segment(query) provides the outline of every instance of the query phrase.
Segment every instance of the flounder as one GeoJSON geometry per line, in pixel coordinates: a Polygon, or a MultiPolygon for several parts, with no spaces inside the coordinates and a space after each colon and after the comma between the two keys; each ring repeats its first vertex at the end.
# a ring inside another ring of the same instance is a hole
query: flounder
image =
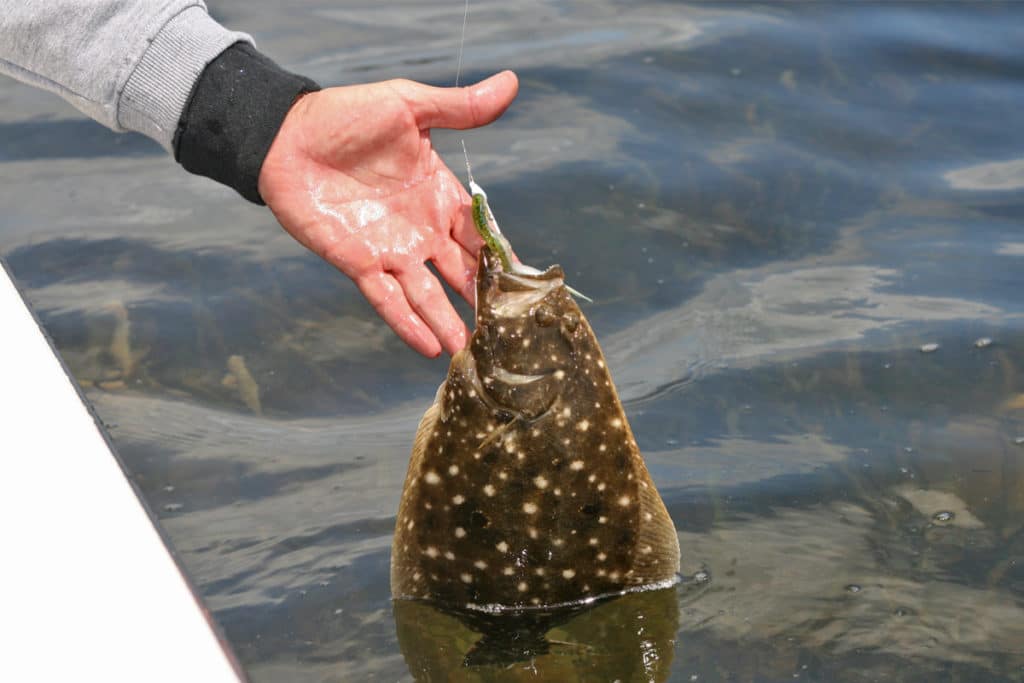
{"type": "Polygon", "coordinates": [[[468,609],[513,610],[572,604],[614,594],[674,584],[679,568],[679,546],[674,526],[644,464],[593,330],[570,294],[559,266],[533,272],[504,268],[497,252],[487,245],[480,252],[477,279],[476,327],[468,347],[453,356],[447,377],[419,425],[397,517],[391,564],[391,590],[394,598],[427,599],[468,609]]]}

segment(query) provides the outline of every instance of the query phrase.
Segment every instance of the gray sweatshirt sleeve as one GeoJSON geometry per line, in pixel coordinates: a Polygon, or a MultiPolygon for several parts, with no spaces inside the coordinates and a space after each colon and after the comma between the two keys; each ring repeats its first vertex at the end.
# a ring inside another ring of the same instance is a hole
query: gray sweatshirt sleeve
{"type": "Polygon", "coordinates": [[[4,3],[0,17],[0,71],[27,83],[52,91],[95,120],[117,131],[137,131],[157,140],[168,152],[188,98],[205,67],[229,46],[239,41],[252,42],[248,35],[227,30],[210,17],[203,0],[16,0],[4,3]]]}

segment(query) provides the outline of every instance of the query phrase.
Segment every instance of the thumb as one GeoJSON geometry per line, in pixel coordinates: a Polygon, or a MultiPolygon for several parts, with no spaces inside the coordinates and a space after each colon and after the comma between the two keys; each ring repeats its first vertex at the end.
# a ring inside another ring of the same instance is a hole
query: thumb
{"type": "Polygon", "coordinates": [[[400,90],[401,95],[411,109],[421,129],[438,128],[463,129],[478,127],[492,122],[504,112],[515,98],[518,91],[518,77],[511,71],[503,71],[473,85],[465,87],[441,88],[410,81],[400,81],[395,84],[400,90]]]}

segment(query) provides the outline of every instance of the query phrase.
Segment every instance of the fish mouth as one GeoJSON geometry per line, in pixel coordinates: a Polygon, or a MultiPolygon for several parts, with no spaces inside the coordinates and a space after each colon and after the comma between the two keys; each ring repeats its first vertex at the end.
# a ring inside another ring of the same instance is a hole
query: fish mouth
{"type": "Polygon", "coordinates": [[[500,258],[486,245],[480,250],[477,280],[477,316],[479,324],[481,313],[485,313],[493,318],[514,318],[522,315],[539,303],[553,291],[564,285],[564,272],[560,266],[554,264],[544,271],[520,264],[514,264],[513,270],[507,271],[503,268],[500,258]],[[486,311],[482,311],[480,307],[481,302],[486,304],[486,311]]]}
{"type": "Polygon", "coordinates": [[[504,269],[496,253],[486,246],[480,251],[477,279],[476,329],[470,344],[475,382],[489,408],[531,420],[544,412],[555,402],[559,391],[558,372],[568,354],[557,324],[566,305],[573,306],[567,293],[563,292],[564,276],[561,267],[555,265],[542,272],[516,263],[511,270],[504,269]]]}

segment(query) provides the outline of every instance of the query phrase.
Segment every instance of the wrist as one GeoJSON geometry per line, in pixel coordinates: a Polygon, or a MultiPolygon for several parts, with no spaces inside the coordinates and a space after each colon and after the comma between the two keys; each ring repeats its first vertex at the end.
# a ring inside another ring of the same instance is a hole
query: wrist
{"type": "Polygon", "coordinates": [[[233,188],[251,202],[264,204],[259,189],[261,170],[275,137],[292,108],[302,95],[320,89],[315,82],[284,70],[247,43],[235,43],[210,63],[197,82],[180,120],[174,140],[175,157],[187,171],[209,177],[233,188]]]}

